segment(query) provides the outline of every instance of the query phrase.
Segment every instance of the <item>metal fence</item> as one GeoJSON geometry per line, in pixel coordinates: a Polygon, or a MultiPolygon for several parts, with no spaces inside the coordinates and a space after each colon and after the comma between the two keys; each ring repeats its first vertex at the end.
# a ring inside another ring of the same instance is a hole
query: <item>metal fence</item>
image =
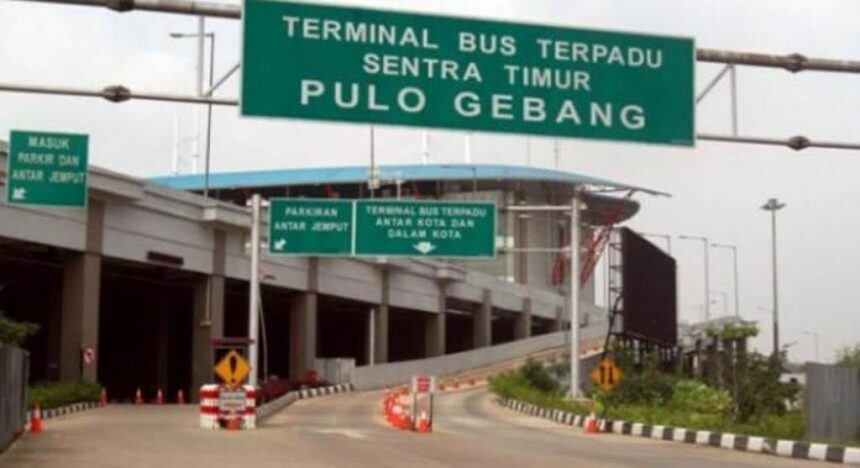
{"type": "Polygon", "coordinates": [[[806,393],[805,404],[807,437],[837,441],[851,441],[860,439],[860,369],[831,365],[806,363],[806,393]]]}
{"type": "Polygon", "coordinates": [[[29,363],[29,353],[19,348],[0,344],[0,452],[4,451],[19,433],[24,430],[26,423],[26,386],[28,381],[29,363]]]}

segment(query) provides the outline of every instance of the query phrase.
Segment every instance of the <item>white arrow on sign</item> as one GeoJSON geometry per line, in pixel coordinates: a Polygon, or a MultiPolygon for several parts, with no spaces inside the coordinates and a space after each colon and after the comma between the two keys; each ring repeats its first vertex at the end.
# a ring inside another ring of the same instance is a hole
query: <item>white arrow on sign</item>
{"type": "Polygon", "coordinates": [[[282,239],[277,240],[274,245],[276,251],[277,250],[284,250],[285,247],[287,242],[286,239],[280,238],[282,239]]]}
{"type": "Polygon", "coordinates": [[[12,197],[13,200],[25,200],[26,196],[26,188],[22,187],[17,187],[19,188],[13,188],[12,197]]]}
{"type": "Polygon", "coordinates": [[[427,241],[423,241],[418,243],[413,246],[420,254],[426,255],[436,249],[436,246],[427,241]]]}

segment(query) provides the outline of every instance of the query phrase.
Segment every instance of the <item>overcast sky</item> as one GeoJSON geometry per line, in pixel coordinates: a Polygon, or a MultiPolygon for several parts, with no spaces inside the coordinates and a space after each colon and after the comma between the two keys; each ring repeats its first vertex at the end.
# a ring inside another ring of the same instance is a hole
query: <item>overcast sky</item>
{"type": "MultiPolygon", "coordinates": [[[[860,290],[855,283],[860,262],[860,194],[855,180],[860,174],[859,152],[809,149],[799,153],[783,148],[699,142],[694,150],[566,139],[561,142],[561,169],[671,192],[672,198],[638,196],[643,208],[629,226],[649,233],[707,235],[715,242],[739,245],[741,315],[766,325],[755,346],[769,352],[771,339],[769,315],[759,308],[771,308],[770,219],[759,207],[770,197],[776,196],[789,205],[778,214],[782,338],[794,360],[814,359],[814,340],[803,332],[819,333],[822,359],[832,361],[836,348],[860,340],[860,290]]],[[[345,3],[405,10],[696,37],[697,47],[776,53],[796,52],[815,57],[858,59],[860,3],[855,0],[784,1],[594,0],[464,1],[364,0],[345,3]]],[[[193,94],[195,87],[195,41],[168,38],[171,31],[194,32],[196,18],[135,12],[122,14],[100,9],[0,0],[0,82],[97,88],[118,82],[136,90],[193,94]]],[[[174,117],[179,119],[182,140],[194,136],[194,108],[190,106],[134,102],[117,105],[91,99],[0,93],[0,139],[13,128],[81,132],[91,135],[91,163],[138,176],[164,175],[170,173],[174,117]]],[[[741,135],[779,137],[803,134],[811,138],[860,142],[860,75],[773,70],[742,67],[738,69],[741,135]]],[[[265,169],[367,163],[368,126],[238,118],[237,108],[216,108],[212,156],[214,171],[265,169]]],[[[549,139],[475,134],[472,159],[478,163],[502,163],[554,167],[552,143],[549,139]]],[[[704,300],[702,244],[673,238],[672,249],[679,263],[681,320],[701,319],[704,300]]],[[[420,139],[418,131],[377,127],[377,155],[383,164],[420,162],[420,139]]],[[[712,316],[734,311],[730,252],[725,250],[711,250],[712,316]]],[[[728,84],[724,81],[697,108],[698,133],[730,132],[728,84]]],[[[217,34],[216,74],[222,73],[239,61],[239,21],[209,20],[206,25],[217,34]]],[[[463,137],[456,132],[431,132],[431,162],[455,163],[463,161],[463,137]]],[[[698,91],[719,71],[720,65],[701,64],[696,67],[698,91]]],[[[216,95],[235,98],[238,80],[233,79],[216,95]]],[[[190,158],[183,157],[181,172],[191,171],[190,158]]],[[[193,149],[184,145],[184,157],[193,149]]]]}

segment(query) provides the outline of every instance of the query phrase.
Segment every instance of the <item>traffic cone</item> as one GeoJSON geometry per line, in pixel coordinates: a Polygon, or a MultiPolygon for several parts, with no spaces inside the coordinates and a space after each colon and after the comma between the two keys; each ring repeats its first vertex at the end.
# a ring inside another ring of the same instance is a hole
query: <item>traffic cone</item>
{"type": "Polygon", "coordinates": [[[598,422],[595,413],[592,411],[586,420],[585,425],[585,433],[599,433],[598,422]]]}
{"type": "Polygon", "coordinates": [[[135,394],[135,404],[139,405],[143,404],[143,401],[141,389],[138,387],[135,394]]]}
{"type": "Polygon", "coordinates": [[[177,404],[181,404],[179,405],[185,404],[185,399],[184,394],[182,389],[180,389],[178,390],[177,399],[177,404]]]}
{"type": "Polygon", "coordinates": [[[100,400],[100,405],[105,407],[108,403],[107,393],[105,388],[104,387],[101,389],[100,400]]]}
{"type": "Polygon", "coordinates": [[[419,417],[417,422],[416,431],[420,433],[428,433],[432,432],[432,426],[427,414],[426,411],[422,411],[419,417]]]}
{"type": "Polygon", "coordinates": [[[163,394],[161,389],[160,388],[157,390],[156,403],[156,404],[161,405],[164,403],[163,394]]]}
{"type": "Polygon", "coordinates": [[[40,403],[39,401],[36,401],[34,407],[31,418],[30,433],[41,433],[43,430],[43,423],[41,414],[40,403]]]}

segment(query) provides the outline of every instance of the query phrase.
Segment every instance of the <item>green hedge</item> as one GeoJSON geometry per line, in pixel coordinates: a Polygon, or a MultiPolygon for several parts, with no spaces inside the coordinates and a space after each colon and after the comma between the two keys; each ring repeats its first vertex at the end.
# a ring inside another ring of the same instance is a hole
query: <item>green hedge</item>
{"type": "MultiPolygon", "coordinates": [[[[606,395],[598,395],[597,411],[606,410],[601,416],[609,419],[685,428],[693,430],[707,430],[776,438],[802,440],[804,436],[804,418],[802,412],[789,412],[785,414],[767,414],[755,417],[744,423],[738,423],[733,420],[730,409],[731,399],[726,392],[714,389],[700,382],[686,379],[675,379],[651,378],[653,386],[646,383],[647,377],[638,382],[628,381],[628,391],[608,399],[606,395]]],[[[493,392],[504,398],[514,399],[545,408],[558,409],[578,414],[588,414],[590,406],[565,399],[561,394],[542,391],[529,384],[536,371],[532,368],[526,373],[517,371],[506,373],[490,379],[490,387],[493,392]]]]}
{"type": "Polygon", "coordinates": [[[39,401],[42,409],[55,408],[77,403],[88,402],[100,402],[101,387],[97,384],[79,381],[77,382],[49,383],[38,384],[28,388],[28,404],[32,408],[37,400],[39,401]]]}

